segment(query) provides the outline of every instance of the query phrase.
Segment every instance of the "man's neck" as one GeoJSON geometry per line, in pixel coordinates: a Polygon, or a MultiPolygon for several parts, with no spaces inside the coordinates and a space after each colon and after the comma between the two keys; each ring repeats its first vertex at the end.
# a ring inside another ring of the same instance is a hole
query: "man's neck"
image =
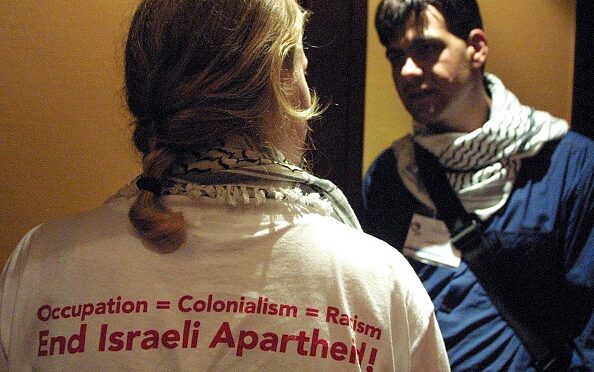
{"type": "Polygon", "coordinates": [[[453,103],[449,110],[446,111],[441,125],[430,125],[434,132],[456,132],[469,133],[481,127],[489,118],[492,102],[487,90],[483,84],[479,83],[474,85],[469,89],[465,93],[459,100],[458,104],[453,103]],[[434,130],[440,128],[443,130],[434,130]]]}
{"type": "Polygon", "coordinates": [[[472,105],[468,117],[468,126],[466,132],[470,132],[482,127],[485,122],[488,121],[490,114],[492,104],[492,100],[485,89],[481,86],[476,93],[476,95],[472,98],[475,100],[472,105]]]}

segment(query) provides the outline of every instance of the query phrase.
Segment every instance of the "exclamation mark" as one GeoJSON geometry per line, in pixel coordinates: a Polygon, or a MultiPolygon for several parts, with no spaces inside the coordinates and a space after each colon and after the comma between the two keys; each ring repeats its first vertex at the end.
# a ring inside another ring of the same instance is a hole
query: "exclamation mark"
{"type": "Polygon", "coordinates": [[[369,364],[366,368],[366,371],[369,372],[373,372],[374,369],[373,366],[375,362],[377,351],[377,349],[376,348],[372,348],[369,359],[369,364]]]}

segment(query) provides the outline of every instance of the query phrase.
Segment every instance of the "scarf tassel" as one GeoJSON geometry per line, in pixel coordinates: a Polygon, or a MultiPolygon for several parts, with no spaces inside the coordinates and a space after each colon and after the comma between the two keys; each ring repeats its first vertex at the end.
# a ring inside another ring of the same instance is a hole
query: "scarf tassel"
{"type": "Polygon", "coordinates": [[[201,185],[190,183],[186,184],[177,184],[167,190],[166,194],[181,195],[186,195],[193,198],[208,197],[215,199],[222,204],[226,204],[235,207],[248,204],[261,205],[265,203],[267,199],[271,199],[293,205],[301,204],[311,208],[323,215],[331,215],[333,210],[332,205],[328,200],[324,199],[317,193],[312,193],[304,194],[300,188],[292,188],[262,187],[250,185],[201,185]]]}

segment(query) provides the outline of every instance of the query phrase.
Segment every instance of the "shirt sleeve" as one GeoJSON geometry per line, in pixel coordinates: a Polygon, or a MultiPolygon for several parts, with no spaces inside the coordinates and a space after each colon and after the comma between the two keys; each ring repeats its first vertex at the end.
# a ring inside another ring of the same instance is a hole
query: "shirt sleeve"
{"type": "MultiPolygon", "coordinates": [[[[450,365],[443,337],[435,316],[434,306],[429,296],[414,272],[410,267],[411,280],[406,283],[407,299],[408,327],[410,347],[410,371],[450,371],[450,365]]],[[[400,272],[401,276],[405,273],[400,272]]]]}
{"type": "Polygon", "coordinates": [[[0,277],[0,371],[4,371],[8,370],[8,357],[12,326],[12,322],[19,286],[27,259],[31,240],[35,232],[39,226],[30,231],[23,237],[14,250],[4,268],[0,277]]]}
{"type": "Polygon", "coordinates": [[[434,314],[432,313],[430,317],[429,322],[425,331],[414,347],[411,354],[411,371],[450,371],[449,362],[443,339],[434,314]]]}

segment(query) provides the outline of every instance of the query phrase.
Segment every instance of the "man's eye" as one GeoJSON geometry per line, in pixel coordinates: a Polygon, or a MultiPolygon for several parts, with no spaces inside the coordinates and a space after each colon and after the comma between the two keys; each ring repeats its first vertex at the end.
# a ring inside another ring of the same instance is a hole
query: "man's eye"
{"type": "Polygon", "coordinates": [[[420,46],[418,51],[422,53],[423,54],[432,54],[439,50],[438,46],[433,44],[424,44],[420,46]]]}
{"type": "Polygon", "coordinates": [[[443,44],[439,43],[421,43],[414,46],[412,52],[415,58],[425,61],[432,61],[438,58],[440,53],[443,49],[443,44]]]}

